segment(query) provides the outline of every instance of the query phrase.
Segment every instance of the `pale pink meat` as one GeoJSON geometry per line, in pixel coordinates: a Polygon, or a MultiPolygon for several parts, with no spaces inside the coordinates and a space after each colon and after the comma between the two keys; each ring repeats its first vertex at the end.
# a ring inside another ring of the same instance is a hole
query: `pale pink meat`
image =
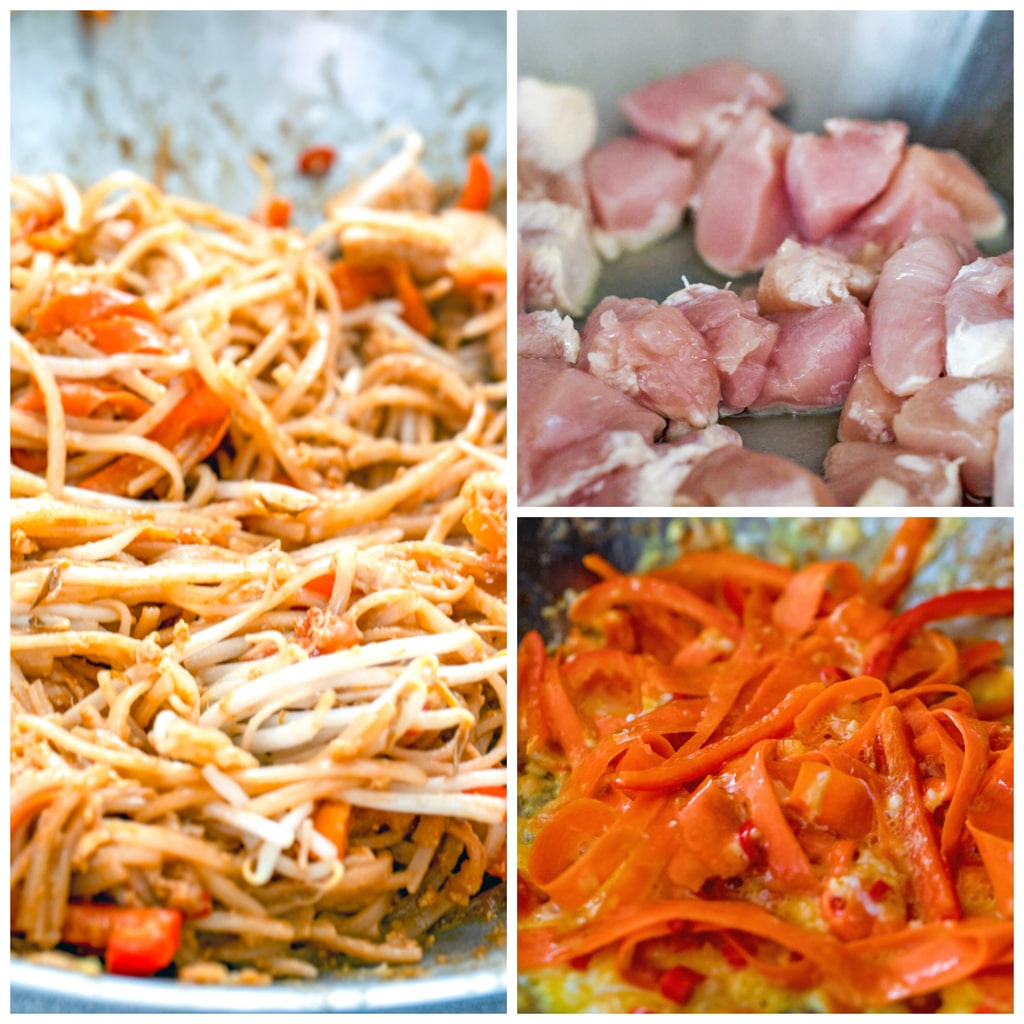
{"type": "Polygon", "coordinates": [[[885,189],[902,157],[908,132],[907,125],[897,121],[875,122],[836,117],[824,121],[825,136],[802,132],[795,136],[787,152],[785,166],[785,181],[800,236],[808,241],[818,241],[837,231],[885,189]]]}
{"type": "Polygon", "coordinates": [[[518,240],[527,265],[523,300],[526,310],[555,309],[574,315],[581,314],[590,300],[600,273],[601,263],[594,245],[588,217],[576,207],[547,200],[519,202],[517,214],[518,240]]]}
{"type": "Polygon", "coordinates": [[[571,318],[554,311],[538,311],[532,313],[519,315],[517,322],[517,353],[520,358],[525,357],[552,359],[571,364],[576,363],[580,348],[580,338],[571,318]]]}
{"type": "Polygon", "coordinates": [[[882,261],[865,262],[849,259],[840,253],[822,246],[804,245],[793,239],[785,239],[768,261],[758,281],[756,292],[758,309],[762,314],[812,308],[854,297],[866,303],[876,288],[882,261]]]}
{"type": "Polygon", "coordinates": [[[896,444],[880,444],[857,441],[846,441],[833,446],[826,457],[825,478],[840,505],[855,506],[907,506],[948,507],[961,505],[963,497],[957,460],[934,454],[924,454],[896,444]]]}
{"type": "Polygon", "coordinates": [[[991,258],[983,257],[961,268],[945,295],[946,353],[946,371],[950,376],[971,377],[1013,373],[1013,258],[1011,253],[991,258]]]}
{"type": "Polygon", "coordinates": [[[769,409],[804,410],[838,408],[843,404],[862,360],[868,355],[869,346],[867,322],[863,305],[855,298],[813,309],[770,314],[769,318],[780,326],[780,331],[768,362],[765,381],[760,394],[749,408],[759,411],[769,409]]]}
{"type": "Polygon", "coordinates": [[[793,132],[759,107],[746,114],[725,141],[708,170],[702,185],[695,230],[695,246],[702,260],[724,276],[736,276],[762,268],[785,238],[795,234],[796,227],[784,182],[785,155],[793,132]]]}
{"type": "Polygon", "coordinates": [[[770,109],[782,103],[786,97],[786,89],[777,78],[734,60],[723,60],[703,65],[689,71],[652,82],[627,95],[619,102],[624,115],[637,133],[683,152],[695,149],[709,140],[724,138],[746,110],[756,106],[770,109]]]}
{"type": "Polygon", "coordinates": [[[878,444],[890,443],[896,439],[892,424],[893,418],[902,405],[903,399],[888,392],[878,380],[869,360],[864,360],[858,369],[842,410],[838,431],[838,439],[843,442],[870,442],[878,444]]]}
{"type": "Polygon", "coordinates": [[[766,365],[779,333],[779,326],[759,315],[756,302],[742,299],[730,289],[695,283],[675,292],[664,303],[678,308],[693,327],[702,334],[710,350],[720,377],[722,397],[725,404],[736,411],[746,409],[761,392],[766,374],[766,365]]]}
{"type": "Polygon", "coordinates": [[[826,243],[848,253],[860,251],[865,245],[875,245],[888,252],[911,239],[931,234],[942,234],[959,243],[967,253],[972,253],[974,240],[995,237],[1004,229],[1006,221],[1002,208],[979,174],[956,152],[935,150],[915,143],[909,146],[886,191],[842,229],[828,238],[826,243]]]}
{"type": "Polygon", "coordinates": [[[927,236],[909,242],[886,261],[868,308],[872,364],[879,381],[891,393],[901,396],[911,395],[941,375],[944,369],[946,329],[944,298],[962,263],[960,252],[950,240],[941,236],[927,236]]]}
{"type": "Polygon", "coordinates": [[[835,498],[823,480],[794,462],[776,455],[756,452],[730,445],[714,450],[695,465],[677,492],[676,504],[690,506],[735,507],[740,506],[763,507],[792,506],[811,507],[836,505],[835,498]]]}
{"type": "Polygon", "coordinates": [[[1009,377],[985,377],[974,379],[944,377],[931,382],[906,401],[892,421],[897,442],[902,446],[927,454],[941,454],[953,459],[962,458],[961,479],[965,490],[975,497],[985,498],[992,495],[995,449],[1000,418],[1013,407],[1013,380],[1009,377]]]}
{"type": "Polygon", "coordinates": [[[691,431],[671,443],[659,443],[653,447],[654,459],[643,465],[615,470],[570,497],[566,504],[577,506],[591,506],[672,507],[676,504],[678,492],[695,465],[713,450],[725,446],[742,447],[741,435],[721,424],[714,424],[702,430],[691,431]]]}
{"type": "Polygon", "coordinates": [[[610,234],[622,249],[633,251],[652,243],[679,229],[693,187],[693,167],[691,162],[660,144],[639,138],[625,136],[614,139],[592,151],[583,163],[597,226],[610,234]]]}
{"type": "Polygon", "coordinates": [[[544,81],[533,77],[521,77],[517,84],[517,151],[520,158],[537,170],[554,174],[563,173],[579,166],[587,152],[594,146],[597,136],[597,110],[593,97],[587,90],[571,85],[544,81]]]}
{"type": "Polygon", "coordinates": [[[578,366],[668,419],[681,421],[695,428],[705,427],[717,419],[721,391],[718,375],[708,347],[701,334],[693,328],[679,310],[648,299],[624,299],[609,297],[602,300],[589,315],[581,331],[581,350],[578,366]]]}
{"type": "Polygon", "coordinates": [[[519,494],[524,502],[543,505],[563,503],[571,494],[617,468],[641,465],[653,459],[652,444],[665,428],[664,419],[594,377],[559,360],[528,358],[518,359],[518,452],[519,494]]]}

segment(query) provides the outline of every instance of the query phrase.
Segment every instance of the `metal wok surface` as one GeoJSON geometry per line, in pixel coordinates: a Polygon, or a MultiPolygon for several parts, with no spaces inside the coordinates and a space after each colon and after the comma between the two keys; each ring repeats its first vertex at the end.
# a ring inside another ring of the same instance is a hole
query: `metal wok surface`
{"type": "MultiPolygon", "coordinates": [[[[299,224],[312,226],[325,199],[386,154],[380,141],[415,129],[425,140],[424,168],[437,180],[458,183],[464,172],[467,134],[487,129],[486,156],[500,176],[506,157],[506,17],[504,12],[230,12],[112,12],[107,19],[86,18],[76,11],[14,13],[11,18],[11,168],[14,175],[62,171],[82,187],[122,167],[152,178],[160,160],[168,167],[164,187],[245,215],[252,211],[260,189],[249,158],[258,153],[273,171],[276,189],[291,198],[299,224]],[[295,167],[301,149],[321,142],[337,148],[337,163],[325,179],[302,178],[295,167]]],[[[472,920],[440,935],[422,964],[412,969],[362,969],[309,982],[280,982],[267,987],[190,986],[170,981],[85,975],[11,959],[11,1012],[325,1012],[356,1011],[503,1012],[506,1005],[506,955],[500,921],[472,920]]]]}
{"type": "MultiPolygon", "coordinates": [[[[596,100],[600,143],[628,130],[617,104],[622,96],[647,83],[715,59],[737,58],[780,77],[790,96],[778,116],[797,131],[820,131],[824,118],[838,115],[874,119],[898,118],[909,124],[911,141],[960,150],[980,171],[1013,214],[1013,11],[756,11],[524,12],[518,18],[518,73],[588,88],[596,100]]],[[[682,286],[681,278],[724,286],[727,281],[700,262],[689,228],[643,251],[605,264],[593,301],[609,295],[663,299],[682,286]]],[[[817,473],[835,437],[839,413],[809,415],[784,414],[731,417],[727,423],[741,433],[748,448],[787,455],[817,473]]],[[[989,251],[1002,252],[1012,247],[1012,228],[993,243],[989,251]]],[[[732,282],[740,289],[755,277],[732,282]]]]}

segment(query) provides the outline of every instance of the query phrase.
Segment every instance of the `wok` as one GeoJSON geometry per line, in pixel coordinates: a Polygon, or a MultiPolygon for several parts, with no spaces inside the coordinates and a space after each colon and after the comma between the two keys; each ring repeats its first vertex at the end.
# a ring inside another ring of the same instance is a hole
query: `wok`
{"type": "MultiPolygon", "coordinates": [[[[277,190],[292,199],[297,221],[307,227],[315,223],[324,200],[343,186],[351,173],[382,158],[381,138],[414,129],[425,138],[425,169],[437,180],[462,180],[467,134],[487,130],[486,154],[493,168],[504,168],[506,144],[505,12],[113,12],[103,20],[68,11],[16,13],[11,20],[11,169],[16,175],[62,171],[82,187],[124,167],[151,178],[160,162],[166,166],[165,188],[247,215],[255,207],[260,185],[247,160],[257,152],[271,168],[277,190]],[[312,179],[299,176],[296,159],[305,146],[322,143],[336,147],[338,160],[327,178],[312,179]]],[[[412,970],[363,969],[310,982],[283,982],[264,988],[186,986],[175,982],[83,975],[11,959],[12,1012],[267,1011],[505,1011],[505,945],[497,922],[480,919],[441,934],[423,964],[412,970]]]]}
{"type": "MultiPolygon", "coordinates": [[[[790,100],[779,116],[798,131],[820,131],[823,119],[838,115],[876,119],[895,118],[908,123],[911,141],[958,150],[973,163],[1012,212],[1013,186],[1013,12],[1011,11],[911,11],[571,12],[522,12],[518,22],[518,73],[588,88],[596,100],[601,142],[628,130],[616,103],[623,95],[651,81],[715,59],[737,58],[778,76],[787,88],[790,100]]],[[[660,301],[682,286],[681,277],[722,286],[728,282],[700,262],[688,231],[606,265],[594,296],[649,297],[660,301]]],[[[817,473],[835,437],[839,413],[807,415],[780,414],[732,417],[728,421],[751,449],[787,455],[817,473]]],[[[1001,253],[1013,245],[1010,226],[1004,237],[993,241],[989,251],[1001,253]]],[[[732,282],[740,289],[753,278],[732,282]]]]}

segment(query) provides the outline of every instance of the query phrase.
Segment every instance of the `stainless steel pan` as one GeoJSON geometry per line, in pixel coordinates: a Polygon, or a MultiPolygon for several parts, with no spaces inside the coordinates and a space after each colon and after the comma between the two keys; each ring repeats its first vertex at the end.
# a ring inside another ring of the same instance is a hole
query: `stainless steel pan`
{"type": "MultiPolygon", "coordinates": [[[[416,129],[426,140],[426,169],[437,179],[461,180],[467,133],[487,129],[486,152],[493,167],[504,169],[506,149],[506,21],[504,12],[113,12],[107,20],[87,19],[77,12],[15,13],[11,21],[11,167],[15,175],[62,171],[83,187],[124,166],[150,177],[161,160],[168,165],[165,187],[245,215],[254,208],[259,184],[247,161],[256,152],[270,164],[278,190],[291,197],[300,223],[313,224],[324,198],[340,188],[387,134],[416,129]],[[297,174],[297,155],[306,145],[333,144],[339,159],[326,179],[308,179],[297,174]]],[[[362,970],[309,983],[280,983],[265,989],[187,986],[158,980],[86,976],[12,960],[12,1011],[74,1012],[180,1010],[216,1012],[281,1012],[505,1010],[505,943],[494,922],[477,921],[441,935],[424,964],[411,971],[362,970]]]]}

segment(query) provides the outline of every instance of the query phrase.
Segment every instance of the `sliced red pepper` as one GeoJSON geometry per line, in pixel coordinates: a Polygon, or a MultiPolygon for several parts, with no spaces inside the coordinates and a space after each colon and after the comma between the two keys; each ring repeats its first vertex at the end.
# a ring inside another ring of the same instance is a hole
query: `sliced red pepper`
{"type": "Polygon", "coordinates": [[[690,1000],[696,987],[703,979],[702,975],[682,965],[678,965],[663,973],[659,985],[659,990],[662,996],[680,1005],[684,1005],[690,1000]]]}
{"type": "Polygon", "coordinates": [[[170,965],[180,945],[182,914],[179,910],[166,908],[129,908],[100,904],[69,904],[61,939],[68,944],[87,948],[97,952],[104,951],[107,968],[111,973],[138,976],[150,976],[170,965]]]}
{"type": "Polygon", "coordinates": [[[322,177],[330,171],[336,159],[336,151],[332,146],[321,144],[310,146],[302,150],[298,159],[298,170],[304,175],[316,177],[322,177]]]}

